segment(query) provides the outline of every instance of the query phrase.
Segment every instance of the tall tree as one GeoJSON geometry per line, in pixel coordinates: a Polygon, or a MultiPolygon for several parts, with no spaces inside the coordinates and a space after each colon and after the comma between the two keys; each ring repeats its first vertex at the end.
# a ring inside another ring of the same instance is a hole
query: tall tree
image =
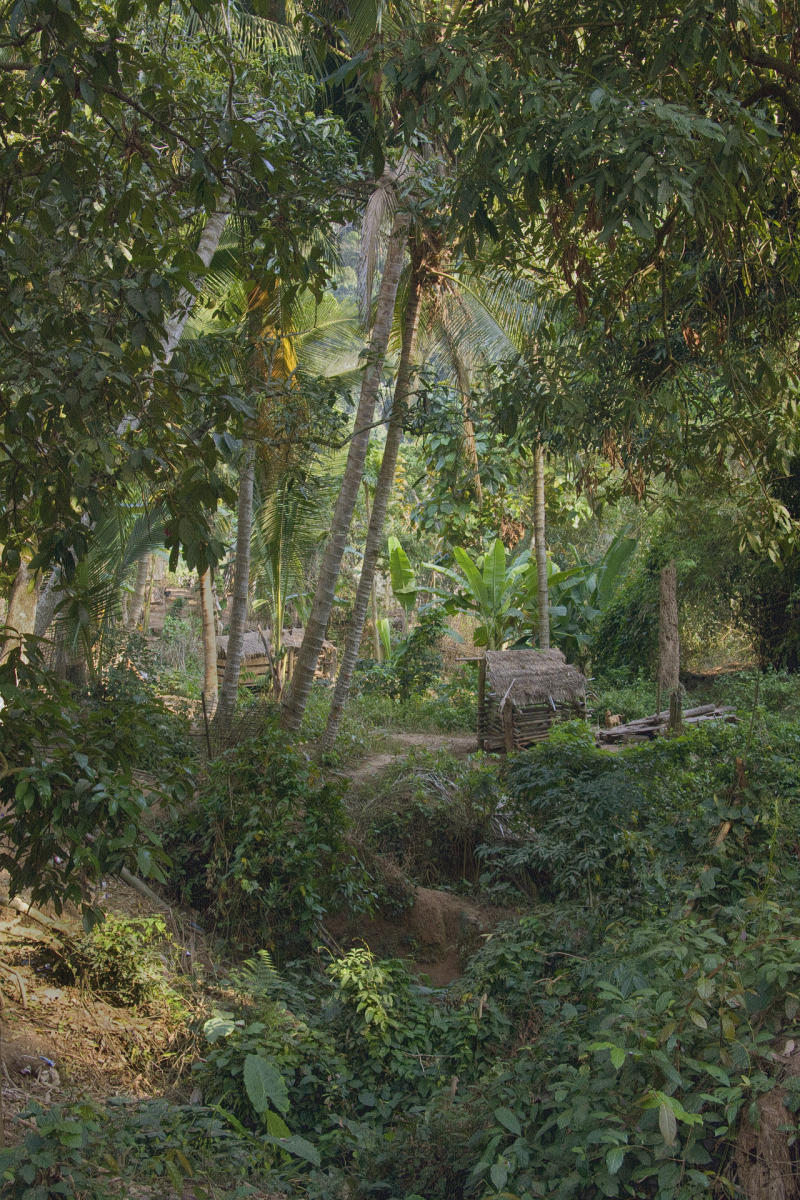
{"type": "Polygon", "coordinates": [[[538,627],[539,649],[550,650],[550,625],[546,531],[545,478],[544,465],[544,448],[539,435],[533,451],[534,531],[535,553],[537,580],[538,627]]]}
{"type": "Polygon", "coordinates": [[[216,729],[224,729],[230,725],[235,707],[243,657],[250,584],[250,553],[253,517],[255,454],[255,444],[248,438],[243,447],[239,480],[237,510],[237,537],[234,570],[234,581],[229,620],[228,645],[223,678],[219,691],[218,702],[214,719],[216,729]]]}
{"type": "Polygon", "coordinates": [[[203,694],[206,717],[213,717],[216,709],[218,696],[216,617],[213,588],[213,577],[209,568],[200,573],[198,579],[202,628],[203,654],[204,669],[203,694]]]}
{"type": "Polygon", "coordinates": [[[373,592],[375,569],[383,538],[385,520],[395,476],[398,454],[402,438],[416,349],[423,281],[419,248],[412,241],[410,278],[404,317],[401,352],[397,373],[391,414],[380,469],[374,494],[360,576],[353,608],[347,629],[345,645],[322,745],[326,749],[331,747],[335,739],[343,710],[348,698],[353,674],[360,649],[368,605],[373,592]]]}
{"type": "Polygon", "coordinates": [[[680,652],[679,627],[679,615],[677,593],[677,570],[676,563],[673,559],[661,569],[659,581],[659,627],[658,698],[657,707],[660,711],[661,703],[666,700],[669,704],[672,712],[672,698],[679,688],[680,652]]]}
{"type": "Polygon", "coordinates": [[[283,704],[282,722],[287,729],[297,729],[302,719],[329,621],[347,537],[363,474],[371,426],[390,334],[410,223],[409,213],[397,208],[388,242],[370,342],[344,475],[331,522],[331,535],[325,550],[313,603],[292,680],[283,704]]]}

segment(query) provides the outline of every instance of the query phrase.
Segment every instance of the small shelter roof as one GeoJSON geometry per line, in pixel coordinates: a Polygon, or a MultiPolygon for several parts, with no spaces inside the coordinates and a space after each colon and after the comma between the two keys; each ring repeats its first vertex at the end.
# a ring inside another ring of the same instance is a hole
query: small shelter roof
{"type": "Polygon", "coordinates": [[[564,704],[585,702],[587,680],[576,667],[567,663],[562,652],[556,648],[546,651],[522,649],[522,650],[486,651],[486,690],[501,701],[507,696],[515,707],[552,702],[564,704]]]}
{"type": "MultiPolygon", "coordinates": [[[[265,641],[271,652],[272,646],[271,632],[267,629],[263,633],[257,630],[244,632],[244,661],[255,658],[263,658],[267,653],[265,641]]],[[[282,644],[286,650],[299,650],[303,639],[304,631],[302,627],[284,628],[282,632],[282,644]]],[[[219,635],[217,639],[217,657],[222,660],[226,659],[229,639],[229,635],[219,635]]],[[[326,649],[331,646],[331,642],[325,641],[323,645],[326,649]]]]}
{"type": "MultiPolygon", "coordinates": [[[[263,658],[267,652],[265,648],[264,637],[266,637],[268,647],[270,643],[268,634],[263,635],[258,631],[247,631],[244,635],[243,657],[245,661],[254,658],[263,658]]],[[[217,639],[217,655],[219,659],[226,659],[229,640],[229,635],[219,635],[217,639]]]]}

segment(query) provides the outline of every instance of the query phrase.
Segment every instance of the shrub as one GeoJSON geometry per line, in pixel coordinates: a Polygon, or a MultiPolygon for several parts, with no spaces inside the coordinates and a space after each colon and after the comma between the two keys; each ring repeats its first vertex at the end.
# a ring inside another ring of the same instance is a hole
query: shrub
{"type": "MultiPolygon", "coordinates": [[[[528,878],[549,898],[579,897],[615,904],[645,899],[665,904],[673,880],[701,857],[715,874],[719,897],[729,888],[736,894],[757,883],[766,861],[762,851],[773,835],[775,805],[795,803],[798,748],[796,737],[781,754],[766,740],[749,742],[745,729],[707,723],[676,738],[665,738],[610,754],[595,747],[585,725],[561,725],[548,742],[513,759],[508,770],[510,837],[505,844],[484,846],[480,852],[487,864],[486,883],[493,884],[499,877],[528,878]],[[727,820],[731,822],[731,836],[711,846],[715,834],[727,820]]],[[[779,845],[772,847],[775,853],[789,853],[783,824],[779,845]]]]}
{"type": "Polygon", "coordinates": [[[85,983],[93,992],[118,1005],[131,1006],[147,1004],[166,993],[164,965],[158,949],[169,941],[164,918],[158,917],[128,919],[120,916],[108,915],[76,943],[66,949],[63,955],[64,965],[72,977],[85,983]]]}
{"type": "Polygon", "coordinates": [[[370,881],[343,839],[347,823],[340,783],[327,782],[274,723],[261,737],[243,742],[214,761],[192,804],[182,811],[166,832],[166,842],[177,868],[176,879],[184,900],[212,914],[222,932],[245,944],[260,943],[285,953],[306,948],[316,924],[333,905],[347,903],[354,909],[369,907],[373,899],[370,881]]]}
{"type": "Polygon", "coordinates": [[[52,903],[59,912],[67,901],[83,904],[87,915],[92,914],[87,892],[102,876],[119,874],[123,866],[162,879],[165,858],[156,835],[142,821],[152,799],[180,798],[188,789],[190,775],[165,744],[164,731],[170,724],[161,708],[140,688],[123,700],[116,684],[103,685],[82,704],[67,685],[53,678],[32,653],[32,661],[22,662],[16,651],[0,667],[0,696],[6,703],[0,714],[3,741],[0,769],[0,839],[5,847],[0,854],[0,865],[9,872],[11,895],[28,888],[34,904],[52,903]],[[133,769],[149,763],[161,752],[160,782],[147,798],[134,781],[133,769]]]}
{"type": "Polygon", "coordinates": [[[441,679],[443,665],[442,642],[447,633],[447,619],[443,608],[431,608],[421,613],[417,624],[395,650],[388,662],[380,663],[369,660],[361,660],[357,667],[355,686],[364,695],[388,696],[395,700],[405,701],[414,696],[422,696],[441,679]]]}
{"type": "Polygon", "coordinates": [[[598,619],[593,629],[590,650],[591,663],[600,673],[616,668],[635,676],[642,670],[653,669],[657,658],[658,634],[659,574],[662,559],[657,550],[651,550],[642,562],[634,565],[607,609],[598,619]]]}

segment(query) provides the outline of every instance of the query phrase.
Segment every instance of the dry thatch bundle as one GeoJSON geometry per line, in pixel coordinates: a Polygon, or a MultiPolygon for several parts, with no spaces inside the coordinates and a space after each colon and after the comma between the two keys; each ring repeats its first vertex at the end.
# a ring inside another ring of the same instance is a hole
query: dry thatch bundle
{"type": "Polygon", "coordinates": [[[794,1200],[800,1193],[800,1159],[796,1142],[796,1118],[785,1106],[786,1093],[785,1080],[800,1076],[800,1046],[790,1039],[781,1051],[775,1051],[773,1055],[777,1068],[777,1086],[757,1099],[758,1119],[756,1124],[752,1122],[747,1111],[743,1113],[734,1155],[735,1176],[742,1194],[750,1200],[794,1200]]]}
{"type": "MultiPolygon", "coordinates": [[[[267,647],[271,646],[269,636],[258,631],[249,631],[244,634],[244,644],[243,653],[244,661],[254,658],[264,658],[267,652],[264,640],[266,636],[267,647]]],[[[228,635],[222,635],[217,637],[217,656],[219,660],[226,660],[229,640],[228,635]]]]}
{"type": "Polygon", "coordinates": [[[501,701],[505,698],[518,708],[549,703],[581,706],[585,704],[586,679],[577,668],[567,663],[562,652],[558,648],[545,651],[524,650],[486,651],[486,692],[501,701]]]}

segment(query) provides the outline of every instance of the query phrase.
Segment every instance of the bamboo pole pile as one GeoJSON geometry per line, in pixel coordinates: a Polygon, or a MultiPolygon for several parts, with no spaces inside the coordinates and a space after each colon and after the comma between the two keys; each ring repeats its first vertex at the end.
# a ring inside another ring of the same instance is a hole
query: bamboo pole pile
{"type": "MultiPolygon", "coordinates": [[[[650,740],[667,732],[669,725],[669,708],[658,713],[607,729],[600,728],[596,738],[601,745],[625,743],[650,740]]],[[[682,726],[692,726],[710,720],[737,723],[738,719],[732,706],[718,706],[712,703],[685,710],[682,715],[682,726]]]]}

